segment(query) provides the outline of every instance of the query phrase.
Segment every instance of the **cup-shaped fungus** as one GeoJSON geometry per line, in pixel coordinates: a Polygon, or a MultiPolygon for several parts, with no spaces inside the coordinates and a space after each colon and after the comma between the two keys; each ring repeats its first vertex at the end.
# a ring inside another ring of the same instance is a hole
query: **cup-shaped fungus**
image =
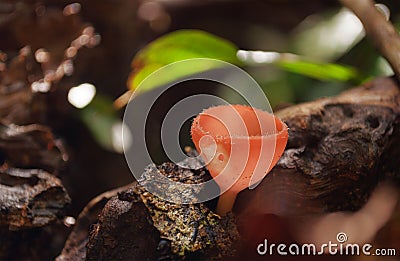
{"type": "Polygon", "coordinates": [[[205,110],[196,117],[192,124],[191,131],[192,139],[201,156],[204,160],[211,175],[220,188],[221,193],[216,210],[218,214],[223,215],[232,210],[237,194],[246,188],[258,184],[268,173],[275,165],[282,154],[286,145],[288,137],[288,130],[286,125],[272,114],[264,111],[247,106],[241,105],[224,105],[209,108],[205,110]]]}

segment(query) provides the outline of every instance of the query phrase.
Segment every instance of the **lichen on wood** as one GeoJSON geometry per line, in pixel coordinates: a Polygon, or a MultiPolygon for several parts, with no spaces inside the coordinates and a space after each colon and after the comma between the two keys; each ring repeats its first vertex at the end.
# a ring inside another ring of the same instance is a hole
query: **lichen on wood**
{"type": "MultiPolygon", "coordinates": [[[[201,250],[216,248],[221,256],[226,256],[234,253],[232,246],[234,242],[238,240],[237,232],[234,226],[224,227],[220,216],[211,211],[205,204],[179,204],[166,201],[142,189],[140,196],[147,208],[153,221],[153,225],[157,228],[160,233],[161,238],[168,239],[171,243],[171,249],[173,253],[183,257],[186,253],[192,253],[201,250]]],[[[209,179],[209,175],[205,170],[199,171],[197,175],[188,169],[181,168],[172,163],[164,163],[156,169],[152,168],[148,168],[146,176],[150,178],[157,175],[157,170],[165,176],[171,177],[179,182],[177,183],[192,184],[199,183],[209,179]]],[[[177,190],[174,188],[168,188],[171,190],[177,190]]],[[[195,197],[195,191],[192,196],[195,197]]]]}
{"type": "MultiPolygon", "coordinates": [[[[146,248],[148,257],[156,253],[158,257],[169,256],[175,259],[180,259],[186,256],[199,256],[211,258],[220,258],[234,255],[239,236],[236,227],[233,216],[229,215],[223,218],[214,213],[205,204],[179,204],[168,202],[148,192],[136,182],[130,189],[119,193],[118,197],[113,197],[105,207],[100,215],[99,221],[92,230],[87,247],[87,258],[119,258],[122,251],[134,251],[135,256],[140,255],[138,249],[146,248]],[[127,222],[124,217],[134,210],[135,219],[142,217],[139,221],[120,227],[119,224],[127,222]],[[128,235],[118,232],[119,228],[133,232],[128,235]],[[131,245],[130,249],[120,249],[128,241],[131,245]],[[149,234],[140,232],[135,226],[139,227],[145,231],[154,231],[149,234]],[[112,251],[107,251],[110,242],[115,242],[112,251]],[[103,241],[108,238],[114,238],[110,241],[103,241]],[[153,245],[155,239],[159,244],[153,245]],[[98,247],[103,246],[104,251],[98,247]]],[[[203,175],[196,175],[190,170],[178,166],[172,163],[164,163],[156,168],[165,176],[184,183],[190,183],[204,181],[209,174],[203,169],[203,175]]],[[[148,168],[143,176],[148,178],[154,176],[156,169],[148,168]]]]}

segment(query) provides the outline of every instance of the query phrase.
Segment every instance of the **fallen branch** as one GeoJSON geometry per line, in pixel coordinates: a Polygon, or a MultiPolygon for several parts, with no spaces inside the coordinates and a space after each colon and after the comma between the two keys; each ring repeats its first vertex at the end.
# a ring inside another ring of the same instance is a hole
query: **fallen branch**
{"type": "Polygon", "coordinates": [[[26,228],[42,227],[58,219],[64,212],[66,205],[70,203],[70,199],[61,183],[61,181],[52,175],[41,170],[29,169],[22,169],[4,168],[0,170],[0,227],[6,227],[11,230],[16,230],[26,228]]]}

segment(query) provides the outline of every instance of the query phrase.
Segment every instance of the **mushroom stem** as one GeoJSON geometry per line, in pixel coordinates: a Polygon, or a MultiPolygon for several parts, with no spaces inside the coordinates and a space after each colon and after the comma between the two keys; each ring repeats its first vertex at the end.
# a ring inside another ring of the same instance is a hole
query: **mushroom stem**
{"type": "Polygon", "coordinates": [[[237,195],[237,193],[229,190],[219,196],[219,198],[216,209],[216,213],[222,216],[226,215],[228,212],[232,211],[237,195]]]}

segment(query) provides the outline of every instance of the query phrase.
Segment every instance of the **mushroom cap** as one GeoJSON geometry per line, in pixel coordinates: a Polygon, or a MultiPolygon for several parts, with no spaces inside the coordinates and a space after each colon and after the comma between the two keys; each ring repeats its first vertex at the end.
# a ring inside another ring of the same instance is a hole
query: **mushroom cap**
{"type": "Polygon", "coordinates": [[[282,121],[270,113],[244,105],[223,105],[206,109],[195,118],[192,124],[191,131],[192,139],[197,149],[204,160],[211,175],[219,186],[222,193],[228,190],[232,192],[237,193],[244,189],[261,181],[275,165],[284,151],[288,137],[288,128],[282,121]]]}

